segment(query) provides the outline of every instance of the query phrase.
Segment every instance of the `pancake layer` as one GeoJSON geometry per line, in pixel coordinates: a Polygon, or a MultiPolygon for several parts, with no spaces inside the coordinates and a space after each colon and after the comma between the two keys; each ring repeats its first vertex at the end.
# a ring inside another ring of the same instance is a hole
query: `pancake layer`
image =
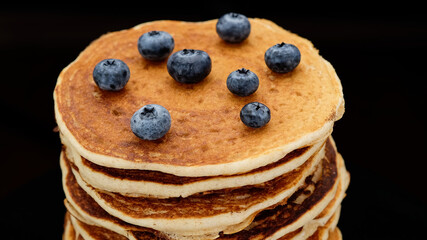
{"type": "Polygon", "coordinates": [[[343,200],[350,181],[349,174],[332,138],[333,124],[344,114],[344,101],[341,84],[331,64],[321,57],[310,41],[288,31],[265,19],[250,18],[251,34],[243,43],[229,44],[220,39],[215,30],[216,19],[203,22],[185,22],[166,20],[144,23],[129,29],[106,34],[94,41],[68,66],[60,73],[54,93],[55,113],[63,146],[60,158],[66,210],[63,239],[96,240],[100,239],[137,240],[151,239],[168,240],[234,240],[251,239],[310,240],[343,239],[337,226],[343,200]],[[202,82],[195,84],[181,84],[172,79],[166,70],[166,61],[153,62],[143,59],[137,49],[137,40],[142,34],[152,30],[165,31],[173,36],[175,43],[174,52],[184,49],[198,49],[206,51],[212,60],[212,71],[202,82]],[[173,126],[164,137],[155,141],[140,140],[130,130],[130,118],[136,110],[147,104],[160,104],[170,111],[173,126]],[[105,58],[119,58],[130,67],[131,78],[123,90],[116,92],[101,91],[93,81],[92,72],[95,65],[105,58]],[[269,47],[282,42],[294,44],[300,50],[302,58],[297,68],[286,74],[273,73],[264,63],[264,53],[269,47]],[[260,78],[260,86],[255,93],[247,97],[234,96],[226,87],[227,75],[240,68],[250,69],[260,78]],[[270,108],[272,119],[266,126],[256,129],[245,126],[239,118],[240,109],[246,104],[254,101],[262,102],[270,108]]]}
{"type": "MultiPolygon", "coordinates": [[[[330,231],[338,221],[340,209],[340,204],[345,194],[349,179],[341,158],[338,159],[339,175],[339,182],[333,197],[326,205],[323,209],[313,208],[300,215],[301,211],[308,210],[318,196],[321,188],[323,188],[322,183],[328,182],[325,180],[319,179],[315,185],[318,189],[314,188],[313,194],[302,199],[300,194],[311,187],[308,186],[297,194],[284,206],[278,206],[274,209],[267,210],[259,214],[250,225],[238,233],[230,234],[223,234],[217,239],[315,239],[327,239],[330,231]],[[272,229],[276,229],[275,233],[272,229]]],[[[116,237],[120,237],[126,236],[130,239],[171,239],[170,237],[152,229],[135,229],[126,231],[121,234],[107,229],[87,220],[80,215],[73,212],[76,211],[67,205],[67,207],[77,219],[85,224],[102,232],[117,235],[116,237]]]]}
{"type": "Polygon", "coordinates": [[[295,150],[288,154],[283,158],[276,162],[245,173],[230,175],[199,177],[181,177],[170,174],[154,171],[110,168],[97,165],[82,157],[72,148],[67,146],[66,151],[67,158],[74,163],[79,170],[80,177],[87,183],[96,188],[131,196],[148,196],[160,198],[175,197],[187,197],[193,194],[226,188],[234,188],[249,185],[253,185],[265,182],[292,171],[307,161],[315,154],[323,154],[324,150],[324,142],[320,142],[314,145],[295,150]]]}
{"type": "MultiPolygon", "coordinates": [[[[272,229],[277,229],[275,234],[282,236],[305,225],[306,229],[313,229],[324,223],[330,215],[326,214],[333,212],[337,208],[344,197],[344,193],[348,183],[348,175],[343,164],[342,158],[336,154],[332,141],[327,141],[328,150],[322,162],[321,168],[305,179],[303,186],[291,196],[257,214],[253,214],[246,219],[242,219],[241,224],[235,224],[233,228],[229,229],[223,229],[222,232],[230,232],[225,239],[235,239],[230,236],[236,237],[248,235],[251,236],[264,231],[268,229],[271,234],[272,229]],[[251,227],[252,231],[246,230],[242,230],[251,225],[257,227],[251,227]],[[272,222],[265,219],[276,219],[272,222]],[[310,182],[316,180],[316,184],[310,182]],[[318,215],[318,219],[312,219],[318,215]],[[294,205],[296,202],[301,204],[294,205]],[[337,169],[340,169],[339,174],[337,169]],[[338,157],[337,161],[334,160],[338,157]]],[[[156,226],[132,224],[128,220],[124,215],[113,215],[101,206],[84,190],[79,186],[69,165],[68,170],[63,168],[64,174],[64,188],[66,192],[67,200],[66,205],[70,212],[87,222],[110,229],[121,235],[126,236],[131,232],[135,231],[140,232],[151,232],[155,234],[165,235],[172,239],[189,239],[189,235],[194,239],[200,239],[193,237],[203,235],[208,238],[215,238],[220,231],[214,232],[199,231],[195,232],[185,232],[165,230],[160,224],[165,221],[168,225],[173,225],[178,226],[175,218],[169,219],[163,218],[172,215],[176,208],[180,208],[180,203],[173,204],[176,202],[172,200],[164,203],[163,209],[158,202],[157,210],[163,213],[169,211],[162,217],[160,215],[156,217],[156,226]]],[[[187,213],[191,217],[197,219],[197,215],[190,211],[187,213]]],[[[212,193],[203,196],[213,197],[212,193]]],[[[199,206],[200,209],[210,209],[208,206],[204,208],[199,206]]],[[[211,218],[213,224],[216,218],[211,218]]],[[[61,163],[65,164],[65,157],[61,163]]],[[[278,239],[274,235],[272,239],[278,239]]],[[[149,211],[154,211],[154,207],[149,211]]],[[[268,198],[267,194],[264,198],[268,198]]],[[[155,199],[150,200],[155,202],[155,199]]]]}
{"type": "Polygon", "coordinates": [[[142,24],[130,29],[107,34],[94,41],[79,55],[77,59],[61,72],[54,92],[55,114],[60,131],[68,143],[82,156],[99,165],[116,168],[154,170],[181,176],[211,176],[235,174],[249,171],[279,160],[293,150],[310,145],[326,137],[331,133],[334,122],[343,115],[344,103],[341,84],[332,66],[318,54],[311,42],[281,28],[268,20],[260,19],[250,19],[252,27],[251,36],[241,44],[227,44],[218,37],[215,31],[216,20],[195,23],[172,21],[158,21],[142,24]],[[175,51],[190,48],[205,50],[212,58],[212,71],[205,80],[197,84],[179,84],[170,77],[166,69],[166,61],[154,63],[143,59],[138,52],[136,46],[139,35],[154,29],[170,32],[175,40],[175,51]],[[134,112],[144,104],[160,104],[168,109],[172,118],[172,127],[165,137],[157,141],[143,141],[134,135],[130,128],[130,119],[134,112]],[[131,70],[131,77],[125,88],[119,92],[100,91],[92,79],[93,67],[103,58],[117,58],[123,60],[131,70]],[[300,49],[302,58],[298,67],[289,74],[277,74],[268,69],[264,61],[264,53],[269,47],[282,42],[292,43],[300,49]],[[261,80],[259,90],[249,97],[238,97],[229,92],[225,84],[228,74],[243,67],[255,72],[261,80]],[[268,125],[261,129],[249,129],[239,119],[240,110],[247,102],[260,101],[270,107],[272,118],[268,125]]]}

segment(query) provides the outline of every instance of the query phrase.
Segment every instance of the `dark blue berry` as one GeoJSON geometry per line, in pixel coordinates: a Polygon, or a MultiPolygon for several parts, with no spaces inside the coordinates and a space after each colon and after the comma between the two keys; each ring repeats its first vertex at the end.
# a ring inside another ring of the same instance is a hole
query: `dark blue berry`
{"type": "Polygon", "coordinates": [[[271,47],[266,51],[264,57],[266,65],[274,72],[282,73],[286,73],[291,71],[296,68],[299,63],[301,59],[301,55],[299,49],[295,46],[291,44],[287,44],[282,42],[271,47]]]}
{"type": "Polygon", "coordinates": [[[167,109],[162,106],[155,104],[150,104],[144,106],[135,112],[131,119],[130,126],[131,124],[131,129],[135,135],[142,139],[147,140],[156,140],[164,136],[169,130],[171,126],[171,117],[167,109]]]}
{"type": "Polygon", "coordinates": [[[118,59],[104,59],[98,63],[95,67],[93,71],[93,78],[98,87],[103,90],[118,91],[124,88],[128,81],[130,77],[130,72],[129,68],[126,63],[118,59]]]}
{"type": "Polygon", "coordinates": [[[164,31],[152,31],[142,34],[138,40],[138,50],[142,56],[146,59],[154,61],[159,61],[167,58],[172,52],[174,48],[174,40],[172,36],[168,33],[164,31]]]}
{"type": "Polygon", "coordinates": [[[206,52],[201,50],[187,49],[183,49],[183,50],[176,52],[169,57],[167,63],[167,69],[170,75],[177,81],[181,83],[197,83],[201,81],[208,76],[211,71],[212,64],[209,56],[206,52]]]}
{"type": "Polygon", "coordinates": [[[256,74],[249,70],[244,68],[242,68],[237,70],[230,73],[227,79],[227,87],[230,91],[231,92],[237,95],[242,97],[251,95],[253,93],[258,89],[259,84],[259,80],[256,74]]]}
{"type": "Polygon", "coordinates": [[[241,109],[240,116],[241,121],[246,125],[253,128],[259,128],[265,125],[269,122],[271,117],[269,108],[263,104],[258,102],[253,102],[247,104],[241,109]]]}
{"type": "Polygon", "coordinates": [[[239,43],[246,39],[249,35],[251,30],[251,25],[247,17],[241,14],[235,13],[227,13],[220,17],[217,22],[216,26],[216,30],[219,36],[224,40],[231,43],[239,43]]]}

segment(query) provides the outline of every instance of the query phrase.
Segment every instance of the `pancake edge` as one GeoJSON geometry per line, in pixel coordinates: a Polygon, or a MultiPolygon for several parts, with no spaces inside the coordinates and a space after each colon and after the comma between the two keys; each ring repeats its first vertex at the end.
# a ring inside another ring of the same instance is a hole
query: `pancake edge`
{"type": "Polygon", "coordinates": [[[251,174],[247,176],[239,176],[227,175],[218,179],[214,178],[199,181],[181,185],[166,184],[158,182],[127,180],[118,178],[110,177],[105,174],[86,169],[81,162],[81,156],[71,148],[69,153],[74,156],[67,156],[79,169],[79,173],[83,180],[95,188],[111,192],[115,192],[134,197],[141,196],[146,196],[159,198],[178,197],[187,197],[196,193],[221,189],[230,188],[259,184],[273,179],[289,172],[297,168],[307,161],[316,154],[325,155],[325,149],[326,141],[314,144],[305,152],[301,155],[277,167],[258,173],[251,174]],[[130,185],[125,190],[123,184],[127,182],[130,185]]]}

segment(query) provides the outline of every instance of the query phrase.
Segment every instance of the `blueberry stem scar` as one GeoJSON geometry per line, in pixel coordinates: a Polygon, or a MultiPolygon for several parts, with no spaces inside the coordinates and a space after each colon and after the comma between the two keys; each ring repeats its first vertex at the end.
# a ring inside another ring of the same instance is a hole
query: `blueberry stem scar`
{"type": "Polygon", "coordinates": [[[242,69],[238,69],[238,72],[242,74],[245,74],[249,72],[249,70],[244,68],[240,68],[242,69]]]}

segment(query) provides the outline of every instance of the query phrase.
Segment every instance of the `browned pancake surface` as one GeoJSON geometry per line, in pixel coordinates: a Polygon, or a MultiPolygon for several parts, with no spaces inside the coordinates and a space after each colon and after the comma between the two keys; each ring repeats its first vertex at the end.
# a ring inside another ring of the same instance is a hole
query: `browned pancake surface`
{"type": "Polygon", "coordinates": [[[120,211],[127,215],[137,218],[169,218],[173,216],[177,218],[214,216],[219,214],[243,211],[252,206],[260,203],[266,200],[270,196],[274,196],[285,190],[295,186],[295,184],[301,180],[304,172],[309,171],[312,167],[315,159],[311,158],[298,168],[274,179],[261,184],[246,186],[236,188],[215,190],[206,193],[195,194],[185,198],[179,197],[166,198],[132,197],[126,196],[116,193],[107,192],[95,189],[100,198],[107,202],[111,207],[120,211]]]}
{"type": "MultiPolygon", "coordinates": [[[[314,191],[307,193],[303,188],[295,193],[288,199],[270,209],[265,210],[257,214],[254,220],[255,224],[251,229],[243,230],[233,234],[224,234],[218,239],[258,239],[263,236],[268,236],[280,229],[294,222],[310,209],[330,191],[338,178],[336,159],[336,152],[331,147],[330,141],[328,141],[326,155],[325,159],[321,162],[322,166],[322,176],[318,182],[312,182],[310,177],[306,179],[306,185],[314,185],[314,191]],[[292,203],[302,194],[310,194],[301,204],[292,203]]],[[[104,210],[82,189],[78,185],[73,175],[70,170],[66,182],[67,187],[71,189],[71,199],[81,208],[90,215],[105,220],[114,222],[122,226],[126,229],[134,230],[136,235],[140,234],[145,236],[150,234],[158,236],[162,235],[160,232],[150,229],[138,227],[127,223],[115,217],[110,215],[104,210]]]]}
{"type": "Polygon", "coordinates": [[[116,233],[108,229],[102,227],[86,224],[76,219],[75,218],[75,222],[85,233],[93,239],[98,240],[127,240],[128,238],[119,234],[116,233]]]}
{"type": "Polygon", "coordinates": [[[159,21],[141,25],[140,27],[104,35],[87,47],[75,61],[60,74],[59,81],[55,91],[57,109],[66,127],[81,146],[93,153],[119,158],[131,162],[154,163],[181,166],[198,166],[233,162],[267,153],[271,150],[297,140],[306,134],[317,130],[326,123],[335,120],[335,113],[342,96],[340,84],[335,78],[335,74],[324,62],[310,42],[282,29],[269,21],[260,19],[250,19],[252,29],[249,38],[240,44],[228,44],[220,39],[215,30],[216,20],[199,23],[193,23],[174,21],[159,21]],[[167,72],[166,61],[156,62],[147,61],[141,57],[137,49],[137,40],[142,34],[152,30],[161,30],[169,32],[175,38],[175,47],[174,52],[186,48],[205,50],[212,58],[212,71],[206,79],[197,84],[181,84],[172,79],[167,72]],[[159,104],[169,109],[172,119],[172,127],[165,137],[156,141],[144,141],[136,137],[130,130],[130,119],[134,112],[146,104],[159,104]],[[96,85],[92,77],[93,68],[100,61],[107,58],[117,58],[122,60],[129,66],[131,73],[130,79],[124,90],[117,92],[102,91],[96,85]],[[292,72],[285,74],[277,74],[268,69],[264,61],[264,53],[270,47],[280,42],[292,43],[300,49],[302,57],[300,65],[292,72]],[[242,67],[249,69],[258,75],[260,82],[259,88],[253,95],[246,97],[236,97],[225,87],[228,74],[242,67]],[[271,120],[264,128],[252,129],[244,125],[239,118],[240,109],[246,104],[253,101],[265,103],[271,110],[271,120]]]}
{"type": "Polygon", "coordinates": [[[71,223],[70,214],[68,211],[65,213],[64,220],[63,231],[62,240],[74,240],[76,235],[75,229],[73,227],[71,223]]]}
{"type": "MultiPolygon", "coordinates": [[[[94,171],[107,175],[114,178],[121,179],[131,180],[136,181],[147,181],[160,183],[164,184],[181,185],[187,184],[214,178],[217,179],[230,177],[228,176],[218,176],[196,177],[182,177],[171,174],[165,173],[158,171],[141,170],[133,169],[127,169],[111,168],[98,165],[82,157],[82,162],[85,167],[89,168],[94,171]]],[[[240,176],[254,174],[269,170],[291,161],[296,158],[304,154],[311,147],[304,147],[299,149],[294,150],[278,161],[245,173],[232,175],[233,176],[240,176]]]]}
{"type": "Polygon", "coordinates": [[[243,230],[237,233],[229,235],[225,235],[223,239],[261,239],[264,237],[269,236],[285,226],[290,224],[299,218],[310,209],[331,189],[338,177],[338,171],[336,163],[336,153],[333,151],[327,151],[327,155],[322,163],[322,178],[316,183],[311,182],[310,178],[306,179],[306,183],[315,185],[314,191],[309,193],[311,195],[300,204],[297,204],[293,202],[299,195],[304,194],[304,188],[297,192],[289,198],[286,204],[277,206],[273,209],[265,210],[258,214],[254,220],[257,224],[252,228],[248,230],[243,230]]]}

